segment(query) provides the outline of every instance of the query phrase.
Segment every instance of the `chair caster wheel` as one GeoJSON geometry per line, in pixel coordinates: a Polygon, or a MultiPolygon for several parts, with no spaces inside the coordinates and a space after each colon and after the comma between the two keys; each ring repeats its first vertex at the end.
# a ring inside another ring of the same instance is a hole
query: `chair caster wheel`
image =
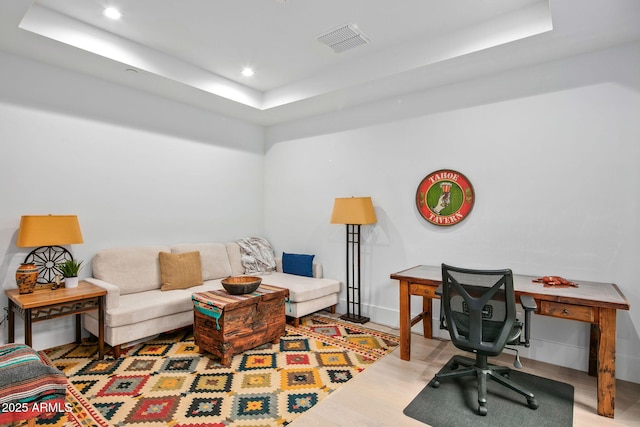
{"type": "Polygon", "coordinates": [[[479,406],[478,409],[478,414],[482,416],[486,416],[488,412],[488,409],[484,406],[479,406]]]}
{"type": "Polygon", "coordinates": [[[538,408],[538,404],[535,398],[533,399],[528,399],[528,405],[531,409],[535,409],[534,410],[538,408]]]}
{"type": "Polygon", "coordinates": [[[436,380],[437,381],[433,381],[432,383],[432,387],[435,388],[439,388],[440,384],[440,382],[436,380]]]}

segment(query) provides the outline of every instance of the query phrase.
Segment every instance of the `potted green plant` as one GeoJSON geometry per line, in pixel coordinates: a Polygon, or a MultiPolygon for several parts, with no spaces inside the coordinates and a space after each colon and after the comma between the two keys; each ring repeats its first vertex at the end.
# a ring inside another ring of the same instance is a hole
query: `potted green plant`
{"type": "Polygon", "coordinates": [[[70,259],[56,265],[58,269],[65,278],[65,288],[73,288],[77,287],[78,283],[78,275],[79,271],[83,268],[83,261],[78,261],[70,259]]]}

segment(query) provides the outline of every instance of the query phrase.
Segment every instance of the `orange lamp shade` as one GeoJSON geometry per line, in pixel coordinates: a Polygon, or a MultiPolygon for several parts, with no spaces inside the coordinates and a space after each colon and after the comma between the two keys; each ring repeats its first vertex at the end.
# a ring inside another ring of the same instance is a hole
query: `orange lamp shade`
{"type": "Polygon", "coordinates": [[[27,215],[21,217],[20,227],[18,233],[16,244],[19,247],[31,247],[46,246],[63,245],[83,243],[83,239],[78,220],[77,215],[27,215]]]}
{"type": "Polygon", "coordinates": [[[372,202],[371,197],[353,197],[349,198],[336,198],[334,203],[331,221],[332,224],[373,224],[377,222],[377,220],[372,202]]]}

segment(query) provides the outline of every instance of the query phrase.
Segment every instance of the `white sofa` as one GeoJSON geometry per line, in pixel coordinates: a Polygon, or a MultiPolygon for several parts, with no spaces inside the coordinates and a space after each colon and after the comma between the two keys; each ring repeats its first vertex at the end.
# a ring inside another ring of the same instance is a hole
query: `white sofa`
{"type": "MultiPolygon", "coordinates": [[[[105,301],[105,342],[113,347],[115,358],[119,357],[122,345],[167,331],[191,325],[194,319],[191,294],[222,288],[221,279],[225,277],[246,274],[242,263],[240,246],[236,242],[222,243],[183,244],[171,246],[155,246],[106,249],[97,253],[92,260],[93,277],[84,279],[107,290],[105,301]],[[159,252],[182,253],[200,251],[203,284],[185,289],[162,291],[159,252]]],[[[313,278],[283,273],[281,259],[276,259],[276,271],[263,274],[250,274],[262,277],[264,283],[290,289],[289,302],[285,303],[286,315],[292,317],[296,326],[300,317],[327,308],[334,312],[341,286],[339,281],[323,277],[322,265],[313,262],[313,278]]],[[[83,326],[93,335],[98,335],[98,324],[97,311],[83,314],[83,326]]]]}

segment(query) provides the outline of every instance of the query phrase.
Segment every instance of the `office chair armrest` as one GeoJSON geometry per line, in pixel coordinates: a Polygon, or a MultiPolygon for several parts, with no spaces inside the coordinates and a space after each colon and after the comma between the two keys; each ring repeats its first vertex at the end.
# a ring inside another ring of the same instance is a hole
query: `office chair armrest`
{"type": "Polygon", "coordinates": [[[522,306],[525,311],[524,332],[525,340],[523,344],[526,348],[530,346],[530,327],[531,313],[537,309],[537,305],[535,301],[531,296],[527,295],[520,295],[520,302],[522,306]]]}
{"type": "Polygon", "coordinates": [[[537,309],[537,305],[533,297],[532,297],[528,295],[521,295],[520,298],[520,302],[522,306],[525,311],[534,311],[537,309]]]}

